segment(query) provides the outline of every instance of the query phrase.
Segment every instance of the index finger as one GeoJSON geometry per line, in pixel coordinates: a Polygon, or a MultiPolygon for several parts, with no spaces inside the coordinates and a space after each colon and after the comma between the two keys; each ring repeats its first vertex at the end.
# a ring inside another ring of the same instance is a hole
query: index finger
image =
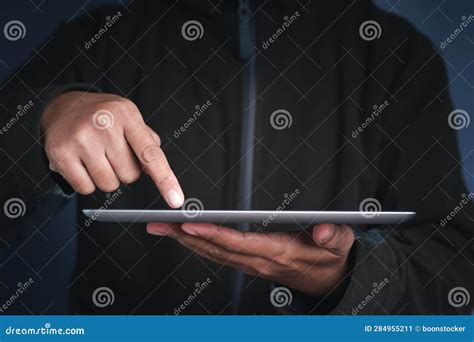
{"type": "Polygon", "coordinates": [[[125,137],[128,142],[141,163],[145,167],[147,172],[170,207],[175,208],[182,207],[184,200],[184,195],[176,177],[171,169],[169,164],[158,142],[159,140],[154,137],[150,128],[143,122],[142,123],[131,125],[125,127],[125,137]]]}

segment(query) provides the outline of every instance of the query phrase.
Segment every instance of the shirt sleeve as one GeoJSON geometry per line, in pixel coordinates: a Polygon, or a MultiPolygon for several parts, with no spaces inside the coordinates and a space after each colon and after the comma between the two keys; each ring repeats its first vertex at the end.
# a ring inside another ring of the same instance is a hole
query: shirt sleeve
{"type": "Polygon", "coordinates": [[[376,161],[377,172],[371,180],[371,196],[379,202],[381,211],[417,211],[415,219],[400,225],[361,226],[355,228],[356,238],[350,257],[351,267],[337,296],[332,292],[321,298],[316,298],[293,291],[293,304],[283,313],[364,315],[405,314],[471,314],[472,303],[469,299],[474,292],[472,279],[474,260],[474,208],[472,201],[474,194],[469,192],[463,180],[463,161],[459,153],[457,133],[470,119],[461,108],[454,108],[449,93],[449,86],[443,59],[432,46],[430,41],[401,19],[376,11],[373,15],[384,29],[381,39],[365,43],[371,62],[366,72],[373,72],[374,78],[368,78],[364,88],[367,92],[366,109],[388,100],[390,104],[358,137],[358,141],[379,156],[376,161]]]}
{"type": "MultiPolygon", "coordinates": [[[[16,217],[1,216],[0,238],[4,245],[8,245],[8,241],[25,235],[25,227],[32,226],[27,222],[42,222],[41,218],[45,218],[55,213],[74,192],[60,176],[50,171],[47,159],[44,153],[39,123],[43,111],[51,99],[64,92],[75,90],[95,92],[101,92],[101,74],[97,72],[97,67],[100,63],[101,40],[91,47],[86,44],[99,28],[105,17],[103,9],[91,12],[91,16],[85,16],[61,25],[49,39],[36,48],[30,57],[4,81],[0,88],[0,110],[1,116],[0,139],[0,168],[1,204],[17,202],[25,209],[23,215],[16,217]],[[88,48],[87,55],[83,52],[88,48]]],[[[109,8],[108,12],[114,13],[109,8]]]]}
{"type": "Polygon", "coordinates": [[[380,117],[380,121],[368,128],[366,137],[370,137],[370,130],[383,130],[388,138],[380,148],[385,150],[381,157],[381,172],[386,176],[378,179],[376,198],[380,201],[382,210],[417,211],[416,219],[403,224],[361,227],[356,233],[355,258],[347,289],[332,314],[469,314],[471,309],[469,301],[460,302],[455,296],[463,295],[468,298],[474,291],[472,279],[473,270],[474,210],[472,202],[474,195],[466,188],[462,174],[462,159],[458,152],[457,131],[462,128],[462,111],[454,109],[449,94],[447,75],[442,58],[432,46],[429,40],[413,30],[403,41],[403,47],[399,52],[398,69],[388,70],[381,68],[380,73],[396,74],[386,86],[390,105],[380,117]],[[459,115],[457,123],[453,122],[453,115],[459,115]]]}

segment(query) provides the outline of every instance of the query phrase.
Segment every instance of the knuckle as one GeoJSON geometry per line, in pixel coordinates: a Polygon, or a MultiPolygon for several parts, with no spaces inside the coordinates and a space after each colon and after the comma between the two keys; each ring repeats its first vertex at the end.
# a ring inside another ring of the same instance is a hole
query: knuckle
{"type": "Polygon", "coordinates": [[[48,166],[51,171],[60,173],[61,167],[63,165],[65,158],[65,154],[60,153],[54,149],[50,149],[52,150],[46,150],[45,149],[48,160],[48,166]]]}
{"type": "Polygon", "coordinates": [[[72,139],[76,145],[83,147],[87,147],[90,144],[91,138],[85,129],[80,129],[72,133],[72,139]]]}
{"type": "Polygon", "coordinates": [[[119,185],[118,182],[109,182],[111,183],[106,183],[98,185],[98,186],[103,192],[107,192],[107,193],[116,191],[119,187],[120,183],[119,185]]]}
{"type": "Polygon", "coordinates": [[[157,182],[157,184],[159,188],[163,188],[167,186],[168,185],[173,182],[174,178],[174,177],[170,175],[160,178],[157,182]]]}
{"type": "Polygon", "coordinates": [[[240,253],[241,248],[242,247],[233,242],[235,241],[228,240],[224,242],[226,243],[226,249],[230,251],[232,253],[236,253],[234,254],[240,253]]]}
{"type": "Polygon", "coordinates": [[[141,159],[144,164],[150,164],[159,159],[161,154],[161,148],[157,145],[149,145],[145,147],[144,147],[141,152],[141,159]]]}
{"type": "Polygon", "coordinates": [[[92,194],[95,190],[95,186],[94,185],[90,185],[86,184],[88,185],[80,185],[77,187],[73,189],[78,193],[82,195],[88,195],[92,194]]]}
{"type": "Polygon", "coordinates": [[[130,184],[137,181],[140,177],[140,171],[136,170],[138,171],[130,171],[124,174],[120,175],[120,180],[121,182],[126,184],[130,184]]]}
{"type": "Polygon", "coordinates": [[[116,101],[118,105],[123,107],[127,109],[137,109],[136,104],[135,106],[134,102],[129,99],[125,97],[120,97],[120,98],[116,100],[116,101]]]}
{"type": "Polygon", "coordinates": [[[171,229],[170,231],[169,229],[168,234],[169,236],[174,238],[176,241],[184,247],[192,250],[196,252],[196,250],[189,245],[189,243],[178,234],[174,234],[171,229]]]}
{"type": "Polygon", "coordinates": [[[222,229],[220,226],[216,225],[211,225],[212,228],[206,238],[206,240],[212,243],[215,243],[226,246],[226,249],[230,250],[230,248],[228,248],[228,242],[227,240],[222,233],[222,229]]]}
{"type": "Polygon", "coordinates": [[[287,267],[291,266],[293,263],[293,261],[289,256],[284,249],[281,249],[274,257],[274,259],[277,263],[287,267]]]}
{"type": "Polygon", "coordinates": [[[258,269],[259,269],[259,273],[262,277],[267,278],[271,277],[275,275],[275,273],[270,263],[266,263],[268,264],[261,265],[258,269]]]}
{"type": "Polygon", "coordinates": [[[50,159],[49,164],[48,166],[50,170],[54,172],[58,172],[58,168],[56,164],[52,161],[50,159]]]}
{"type": "Polygon", "coordinates": [[[133,101],[129,100],[131,99],[121,97],[115,101],[114,101],[113,105],[115,109],[116,110],[122,114],[130,118],[140,117],[138,108],[133,101]]]}
{"type": "Polygon", "coordinates": [[[120,176],[120,180],[124,183],[126,184],[130,184],[136,182],[140,177],[140,172],[138,171],[134,172],[128,172],[127,174],[123,175],[120,176]]]}
{"type": "Polygon", "coordinates": [[[152,137],[153,135],[155,142],[156,140],[156,144],[160,147],[161,147],[161,139],[159,135],[153,131],[152,132],[152,137]]]}
{"type": "Polygon", "coordinates": [[[46,152],[47,155],[51,163],[57,167],[57,164],[67,156],[70,154],[70,148],[63,144],[59,144],[51,146],[45,148],[46,152]]]}
{"type": "Polygon", "coordinates": [[[216,247],[209,247],[206,252],[206,257],[210,260],[215,262],[220,259],[222,254],[220,250],[216,247]]]}
{"type": "MultiPolygon", "coordinates": [[[[219,239],[221,243],[225,245],[225,248],[229,251],[233,253],[240,253],[241,250],[244,246],[241,245],[234,240],[232,239],[224,238],[222,239],[223,238],[219,239]]],[[[215,235],[219,236],[218,234],[215,235]]],[[[215,240],[217,240],[216,237],[215,240]]]]}

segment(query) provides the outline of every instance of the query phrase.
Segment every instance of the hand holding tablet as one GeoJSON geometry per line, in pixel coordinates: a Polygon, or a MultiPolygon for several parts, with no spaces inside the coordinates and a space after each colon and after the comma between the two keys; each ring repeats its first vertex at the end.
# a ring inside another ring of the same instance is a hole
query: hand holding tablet
{"type": "Polygon", "coordinates": [[[415,212],[305,211],[249,211],[215,210],[102,210],[88,209],[83,211],[85,215],[94,220],[110,222],[147,222],[147,232],[152,235],[171,238],[200,256],[214,262],[239,269],[247,274],[263,277],[313,296],[322,296],[337,288],[346,275],[348,255],[355,241],[355,235],[350,224],[379,224],[400,223],[415,216],[415,212]],[[270,229],[263,232],[243,232],[230,228],[226,224],[244,222],[264,225],[288,223],[293,227],[290,231],[275,232],[270,229]],[[311,230],[301,233],[311,226],[311,230]]]}

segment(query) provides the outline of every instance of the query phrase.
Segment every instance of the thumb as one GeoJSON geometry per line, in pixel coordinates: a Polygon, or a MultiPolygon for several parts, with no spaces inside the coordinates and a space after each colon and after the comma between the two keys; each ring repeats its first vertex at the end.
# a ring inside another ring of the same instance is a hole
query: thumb
{"type": "Polygon", "coordinates": [[[340,256],[344,256],[348,254],[353,244],[355,239],[354,234],[350,226],[346,225],[324,224],[318,224],[313,227],[312,236],[314,241],[319,247],[323,248],[336,255],[340,256]]]}

